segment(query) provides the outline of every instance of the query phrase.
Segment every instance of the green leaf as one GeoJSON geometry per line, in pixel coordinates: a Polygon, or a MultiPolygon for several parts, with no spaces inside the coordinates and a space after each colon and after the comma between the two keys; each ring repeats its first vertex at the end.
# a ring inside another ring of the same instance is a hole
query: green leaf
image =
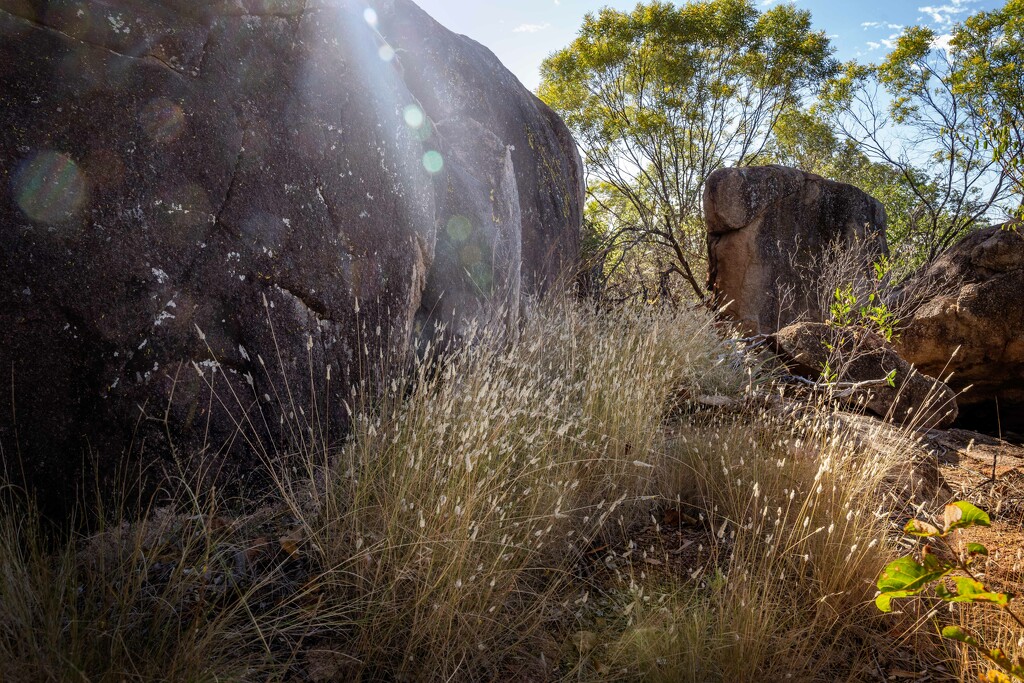
{"type": "Polygon", "coordinates": [[[966,548],[967,554],[970,556],[983,556],[987,557],[989,553],[988,549],[982,544],[971,542],[973,543],[967,543],[966,548]]]}
{"type": "Polygon", "coordinates": [[[980,649],[981,645],[978,640],[969,634],[961,626],[947,626],[942,629],[941,635],[945,638],[961,642],[980,649]]]}
{"type": "Polygon", "coordinates": [[[968,577],[952,577],[955,585],[955,590],[951,591],[943,584],[936,585],[936,595],[941,599],[948,602],[965,603],[984,603],[991,604],[1001,607],[1005,607],[1013,597],[1008,594],[991,592],[981,583],[968,577]]]}
{"type": "Polygon", "coordinates": [[[937,537],[942,535],[942,532],[935,526],[921,520],[913,519],[908,522],[904,528],[904,532],[911,535],[922,537],[937,537]]]}
{"type": "Polygon", "coordinates": [[[1000,648],[993,648],[984,653],[991,661],[1005,670],[1018,675],[1022,668],[1016,666],[1009,656],[1000,648]]]}
{"type": "Polygon", "coordinates": [[[882,594],[876,600],[876,606],[883,612],[891,611],[891,599],[911,596],[917,594],[931,583],[945,576],[953,568],[943,564],[930,564],[926,566],[919,563],[912,557],[907,556],[890,563],[882,572],[877,582],[877,586],[882,594]]]}
{"type": "Polygon", "coordinates": [[[947,532],[957,529],[975,526],[991,526],[991,521],[989,515],[979,508],[965,501],[958,501],[946,506],[944,512],[944,531],[947,532]]]}
{"type": "Polygon", "coordinates": [[[954,564],[941,559],[936,555],[930,551],[930,547],[926,547],[923,554],[922,561],[922,565],[924,569],[930,572],[942,571],[947,572],[955,568],[954,564]]]}

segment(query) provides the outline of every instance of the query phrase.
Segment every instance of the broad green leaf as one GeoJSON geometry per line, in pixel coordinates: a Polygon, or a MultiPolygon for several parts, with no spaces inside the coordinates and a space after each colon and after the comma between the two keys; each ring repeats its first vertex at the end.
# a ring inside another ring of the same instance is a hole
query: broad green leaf
{"type": "Polygon", "coordinates": [[[935,590],[936,596],[943,600],[951,602],[956,600],[957,594],[947,588],[947,586],[941,582],[936,585],[935,590]]]}
{"type": "Polygon", "coordinates": [[[1005,670],[1016,674],[1020,670],[1001,648],[994,648],[987,651],[986,656],[993,662],[1005,670]],[[1017,668],[1017,672],[1013,670],[1017,668]]]}
{"type": "Polygon", "coordinates": [[[946,506],[944,512],[944,531],[947,532],[957,529],[975,526],[991,526],[991,521],[989,515],[979,508],[965,501],[959,501],[946,506]]]}
{"type": "Polygon", "coordinates": [[[968,577],[952,577],[955,587],[955,591],[949,591],[945,585],[936,586],[936,595],[945,601],[952,602],[986,603],[1004,607],[1010,602],[1011,596],[1007,594],[988,591],[983,584],[968,577]]]}
{"type": "Polygon", "coordinates": [[[893,591],[880,593],[875,599],[876,607],[882,612],[887,613],[892,611],[892,607],[891,603],[893,599],[910,597],[920,592],[918,589],[917,591],[893,591]]]}
{"type": "Polygon", "coordinates": [[[907,556],[890,563],[882,572],[877,582],[877,586],[882,594],[876,600],[876,606],[885,613],[891,609],[891,599],[911,596],[918,593],[932,582],[948,574],[951,568],[943,564],[937,566],[927,567],[917,562],[913,557],[907,556]]]}
{"type": "Polygon", "coordinates": [[[966,550],[969,556],[988,556],[989,552],[985,545],[971,542],[973,543],[967,543],[966,550]]]}
{"type": "Polygon", "coordinates": [[[945,638],[961,642],[980,649],[981,645],[978,640],[969,634],[961,626],[947,626],[942,629],[941,635],[945,638]]]}
{"type": "Polygon", "coordinates": [[[931,551],[930,547],[926,546],[923,552],[922,565],[927,572],[941,572],[945,573],[957,567],[952,563],[941,559],[931,551]]]}

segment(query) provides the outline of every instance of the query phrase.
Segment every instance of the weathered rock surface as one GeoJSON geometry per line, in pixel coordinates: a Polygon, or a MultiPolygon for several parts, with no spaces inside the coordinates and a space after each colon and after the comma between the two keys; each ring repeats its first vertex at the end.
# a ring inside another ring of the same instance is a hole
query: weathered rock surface
{"type": "Polygon", "coordinates": [[[1024,446],[1014,444],[989,435],[961,429],[951,429],[947,431],[931,431],[926,434],[926,444],[941,463],[948,464],[958,464],[968,469],[997,479],[1011,475],[1024,474],[1024,446]]]}
{"type": "Polygon", "coordinates": [[[131,451],[154,463],[171,435],[179,456],[205,445],[206,465],[227,475],[310,437],[307,427],[342,429],[358,381],[389,361],[416,331],[443,322],[458,331],[473,318],[517,310],[524,295],[544,292],[577,257],[583,176],[575,145],[566,127],[481,45],[446,30],[407,0],[235,0],[196,3],[191,0],[0,0],[0,369],[0,445],[8,472],[24,471],[56,501],[72,487],[87,450],[106,474],[131,451]]]}
{"type": "Polygon", "coordinates": [[[927,375],[945,378],[951,374],[948,384],[958,391],[972,387],[958,398],[966,424],[994,433],[999,428],[1024,433],[1024,234],[994,227],[973,233],[926,268],[918,277],[941,284],[931,291],[938,292],[919,306],[899,340],[899,352],[927,375]]]}
{"type": "Polygon", "coordinates": [[[855,246],[866,256],[887,253],[885,211],[882,204],[854,186],[833,181],[795,169],[778,166],[721,169],[711,174],[705,185],[703,201],[708,233],[709,286],[720,306],[728,305],[727,312],[750,333],[770,333],[798,320],[823,320],[819,292],[820,268],[831,245],[855,246]]]}
{"type": "Polygon", "coordinates": [[[957,418],[957,403],[955,393],[941,382],[918,372],[881,337],[864,329],[852,328],[837,328],[821,323],[804,323],[789,325],[772,336],[776,350],[793,373],[813,381],[823,380],[824,368],[829,367],[830,379],[838,384],[837,394],[876,415],[900,424],[912,425],[917,428],[938,428],[950,426],[957,418]],[[883,381],[895,370],[892,386],[883,381]],[[849,386],[867,382],[863,389],[849,386]]]}

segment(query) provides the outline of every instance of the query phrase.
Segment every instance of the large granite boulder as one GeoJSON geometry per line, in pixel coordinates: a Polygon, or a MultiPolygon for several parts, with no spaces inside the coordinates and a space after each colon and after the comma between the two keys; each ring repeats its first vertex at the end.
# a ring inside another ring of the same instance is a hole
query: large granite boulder
{"type": "Polygon", "coordinates": [[[954,389],[967,391],[959,397],[964,424],[994,433],[998,428],[1024,433],[1024,234],[1001,226],[975,231],[927,267],[917,277],[936,286],[914,288],[931,294],[918,304],[899,341],[899,351],[923,372],[942,378],[952,375],[947,381],[954,389]]]}
{"type": "Polygon", "coordinates": [[[443,325],[456,334],[480,317],[515,316],[525,295],[541,294],[575,263],[583,199],[581,163],[568,129],[485,48],[440,26],[408,0],[0,0],[0,375],[0,440],[5,469],[41,486],[44,502],[65,501],[89,457],[103,477],[117,469],[130,481],[139,474],[127,462],[159,463],[201,452],[203,467],[232,481],[282,452],[332,438],[345,429],[348,404],[403,363],[410,338],[443,325]]]}
{"type": "Polygon", "coordinates": [[[726,312],[751,334],[768,334],[798,320],[821,321],[824,313],[820,293],[824,268],[829,262],[830,250],[854,250],[866,274],[872,257],[887,253],[885,210],[881,203],[852,185],[835,182],[800,170],[777,166],[720,169],[709,176],[704,188],[703,203],[708,235],[709,286],[719,306],[726,307],[726,312]]]}
{"type": "Polygon", "coordinates": [[[835,396],[897,424],[927,429],[948,427],[957,419],[958,411],[956,394],[942,382],[917,371],[882,337],[866,329],[853,327],[836,327],[822,323],[802,322],[788,326],[772,335],[773,345],[784,362],[794,374],[816,383],[832,383],[835,396]]]}

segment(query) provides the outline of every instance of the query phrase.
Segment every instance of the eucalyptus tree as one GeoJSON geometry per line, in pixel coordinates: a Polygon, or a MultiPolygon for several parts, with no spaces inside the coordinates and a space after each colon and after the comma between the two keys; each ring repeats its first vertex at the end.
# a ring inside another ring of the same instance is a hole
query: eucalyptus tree
{"type": "Polygon", "coordinates": [[[897,171],[916,197],[920,220],[912,238],[924,259],[933,259],[974,228],[1005,216],[1014,203],[1019,207],[1021,190],[1022,106],[1024,87],[1024,54],[1022,41],[1024,1],[1011,0],[1003,10],[979,13],[942,36],[930,27],[917,26],[906,28],[887,57],[877,65],[846,64],[839,76],[829,82],[819,106],[837,132],[855,141],[862,152],[897,171]]]}
{"type": "Polygon", "coordinates": [[[590,187],[591,215],[605,241],[612,268],[628,266],[664,285],[667,278],[682,278],[700,298],[705,294],[699,267],[705,261],[701,187],[710,173],[725,166],[756,163],[762,156],[782,113],[810,96],[838,69],[828,37],[812,29],[810,13],[787,4],[760,12],[750,0],[709,0],[678,5],[652,1],[627,12],[607,8],[586,16],[576,40],[544,61],[539,96],[567,120],[584,153],[590,187]]]}
{"type": "Polygon", "coordinates": [[[950,74],[954,90],[966,99],[973,115],[981,120],[987,149],[991,150],[993,160],[998,164],[1010,186],[1011,198],[1016,204],[1017,217],[1024,218],[1024,0],[1010,0],[1001,9],[977,13],[966,20],[950,38],[950,44],[957,56],[956,69],[950,74]]]}
{"type": "Polygon", "coordinates": [[[873,159],[863,151],[860,144],[837,131],[818,112],[818,106],[807,109],[794,109],[783,114],[776,127],[774,138],[766,154],[770,161],[855,185],[883,203],[888,217],[887,239],[890,250],[889,264],[895,276],[912,273],[927,257],[926,240],[921,237],[929,233],[932,224],[929,207],[938,204],[941,186],[928,180],[924,173],[910,166],[901,170],[886,162],[873,159]]]}

